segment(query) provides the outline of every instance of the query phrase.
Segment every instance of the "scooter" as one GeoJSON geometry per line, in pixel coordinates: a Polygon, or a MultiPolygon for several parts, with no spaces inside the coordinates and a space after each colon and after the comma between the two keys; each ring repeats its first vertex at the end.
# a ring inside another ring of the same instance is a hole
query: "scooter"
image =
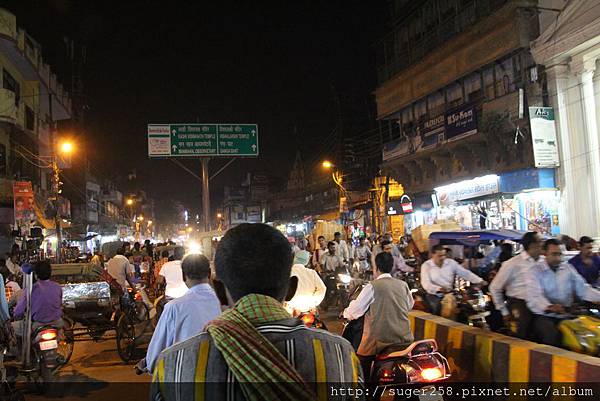
{"type": "Polygon", "coordinates": [[[350,285],[352,281],[352,277],[346,266],[343,268],[338,269],[334,272],[329,272],[323,277],[323,281],[327,288],[327,292],[324,300],[322,304],[323,309],[326,310],[332,306],[337,306],[339,313],[347,306],[350,290],[350,285]]]}
{"type": "Polygon", "coordinates": [[[423,395],[419,395],[418,400],[433,400],[440,401],[444,399],[439,395],[432,397],[435,388],[429,388],[428,385],[446,380],[451,376],[449,365],[447,359],[439,353],[436,341],[432,339],[426,339],[407,344],[398,344],[390,346],[380,352],[376,357],[370,373],[370,382],[376,385],[376,399],[387,399],[391,396],[398,396],[403,398],[406,393],[403,389],[419,387],[423,395]]]}

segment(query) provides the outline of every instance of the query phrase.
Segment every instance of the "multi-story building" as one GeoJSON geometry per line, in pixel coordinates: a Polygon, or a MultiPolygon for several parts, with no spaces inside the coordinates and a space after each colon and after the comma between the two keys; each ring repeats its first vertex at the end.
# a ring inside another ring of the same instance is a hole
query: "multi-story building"
{"type": "Polygon", "coordinates": [[[540,0],[540,17],[541,35],[532,43],[532,53],[537,63],[545,65],[545,77],[547,88],[544,105],[551,106],[555,114],[560,164],[558,171],[558,183],[561,190],[560,203],[561,231],[575,237],[583,235],[600,237],[600,76],[598,69],[600,61],[600,2],[594,1],[540,0]]]}
{"type": "Polygon", "coordinates": [[[71,119],[71,101],[69,95],[57,81],[56,77],[42,58],[41,46],[22,29],[18,28],[15,15],[0,7],[0,208],[0,224],[6,227],[13,223],[12,198],[12,180],[31,181],[36,195],[37,210],[47,210],[48,193],[51,189],[51,170],[47,168],[53,148],[53,143],[58,140],[54,125],[57,121],[71,119]]]}
{"type": "Polygon", "coordinates": [[[537,65],[530,51],[530,43],[539,33],[537,1],[524,0],[428,0],[420,2],[393,0],[391,4],[392,28],[378,45],[378,86],[376,90],[377,114],[383,142],[383,171],[401,183],[415,210],[405,222],[409,230],[417,225],[444,219],[455,219],[465,228],[499,228],[533,229],[549,233],[558,233],[561,222],[558,213],[558,196],[555,180],[555,168],[558,164],[555,141],[539,138],[538,125],[532,127],[529,106],[544,106],[543,69],[537,65]]]}

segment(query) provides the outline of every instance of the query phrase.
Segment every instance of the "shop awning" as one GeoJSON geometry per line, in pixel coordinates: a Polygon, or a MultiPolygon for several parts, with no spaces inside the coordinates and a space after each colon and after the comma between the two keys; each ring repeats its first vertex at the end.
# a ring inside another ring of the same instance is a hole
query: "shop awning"
{"type": "Polygon", "coordinates": [[[503,230],[459,231],[433,232],[429,235],[430,247],[438,244],[447,245],[454,245],[475,246],[481,243],[485,243],[496,240],[501,241],[507,241],[520,242],[521,239],[526,232],[517,230],[501,229],[503,230]]]}

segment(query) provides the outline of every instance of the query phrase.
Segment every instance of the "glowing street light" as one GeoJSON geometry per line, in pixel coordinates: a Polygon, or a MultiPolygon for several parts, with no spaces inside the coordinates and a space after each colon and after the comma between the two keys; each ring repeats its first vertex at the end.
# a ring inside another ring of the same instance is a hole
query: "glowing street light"
{"type": "Polygon", "coordinates": [[[60,150],[62,153],[69,154],[73,152],[74,148],[74,146],[72,142],[66,141],[60,145],[60,150]]]}
{"type": "Polygon", "coordinates": [[[222,218],[222,214],[221,213],[217,213],[217,218],[220,219],[222,218]]]}
{"type": "Polygon", "coordinates": [[[139,216],[138,219],[139,221],[143,221],[144,219],[144,217],[143,216],[139,216]]]}
{"type": "Polygon", "coordinates": [[[130,198],[126,200],[126,204],[129,206],[132,206],[134,204],[134,200],[131,198],[130,198]]]}
{"type": "Polygon", "coordinates": [[[326,169],[330,169],[334,167],[334,164],[329,161],[326,160],[322,162],[322,167],[326,169]]]}
{"type": "Polygon", "coordinates": [[[148,226],[152,225],[153,221],[152,220],[148,220],[147,223],[148,226]]]}

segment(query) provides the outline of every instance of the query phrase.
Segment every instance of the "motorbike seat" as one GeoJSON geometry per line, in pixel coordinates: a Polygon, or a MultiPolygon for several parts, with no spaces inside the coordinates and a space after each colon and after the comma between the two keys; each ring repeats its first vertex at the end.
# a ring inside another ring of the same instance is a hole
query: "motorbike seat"
{"type": "Polygon", "coordinates": [[[386,347],[380,352],[377,355],[376,360],[380,361],[392,358],[400,357],[408,355],[412,349],[411,346],[414,343],[399,343],[397,344],[393,344],[386,347]]]}

